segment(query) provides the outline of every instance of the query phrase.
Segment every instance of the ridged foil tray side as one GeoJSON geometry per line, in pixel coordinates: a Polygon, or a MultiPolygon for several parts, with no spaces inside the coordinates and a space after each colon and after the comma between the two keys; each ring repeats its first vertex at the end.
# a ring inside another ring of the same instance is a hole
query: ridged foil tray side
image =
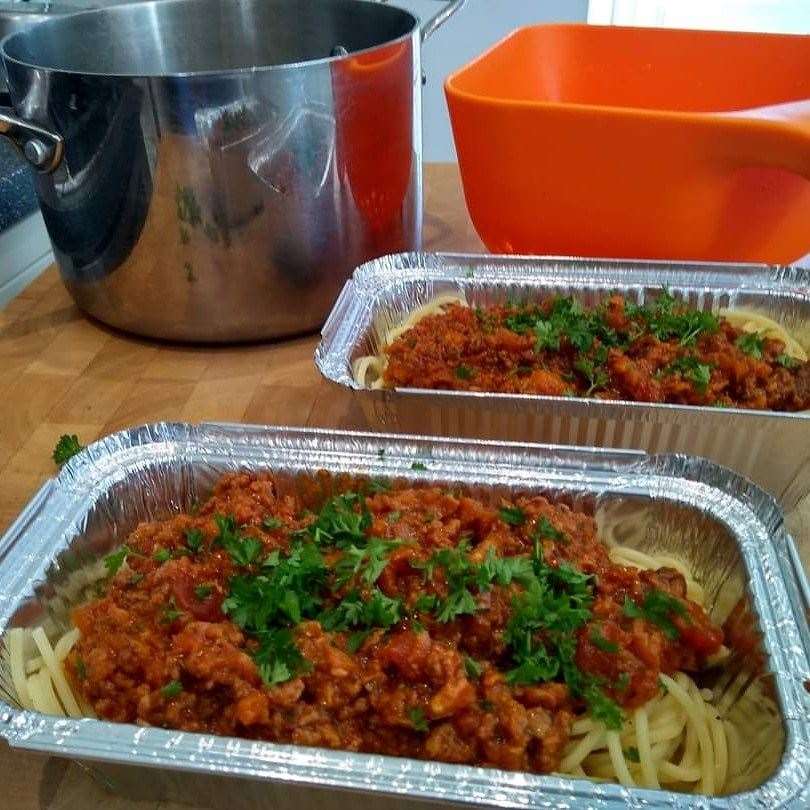
{"type": "Polygon", "coordinates": [[[378,352],[380,332],[438,293],[453,291],[465,295],[471,304],[484,304],[534,293],[575,295],[586,304],[593,304],[608,291],[617,290],[639,303],[665,286],[700,309],[749,308],[781,322],[806,349],[810,349],[810,270],[794,267],[529,257],[410,253],[383,257],[359,267],[344,288],[324,328],[314,360],[325,378],[354,391],[370,427],[376,430],[647,450],[651,453],[675,452],[708,457],[745,475],[776,496],[785,509],[791,510],[810,489],[810,413],[785,413],[540,396],[438,391],[416,389],[372,390],[360,388],[351,376],[351,361],[359,355],[378,352]]]}
{"type": "Polygon", "coordinates": [[[810,800],[810,698],[803,684],[810,676],[810,633],[805,616],[806,579],[795,567],[795,549],[775,500],[739,476],[707,461],[679,456],[647,457],[637,453],[303,429],[217,425],[158,424],[117,433],[87,448],[41,489],[0,542],[0,628],[60,620],[51,607],[60,600],[58,584],[83,560],[106,553],[139,522],[189,507],[224,472],[242,469],[271,469],[288,478],[313,470],[386,476],[405,481],[451,482],[469,487],[540,492],[596,514],[610,529],[646,551],[664,547],[687,558],[712,596],[714,613],[727,611],[726,602],[746,593],[760,631],[782,717],[784,752],[777,770],[761,785],[734,796],[714,798],[636,789],[564,778],[283,745],[103,722],[54,718],[16,708],[6,680],[5,704],[0,702],[0,734],[13,746],[98,762],[115,789],[138,794],[150,785],[164,797],[200,801],[232,809],[268,807],[296,809],[305,799],[327,808],[358,804],[382,810],[417,800],[442,800],[456,804],[530,808],[555,807],[735,808],[807,807],[810,800]],[[236,789],[231,777],[258,780],[259,786],[236,789]],[[131,769],[156,768],[146,780],[131,769]],[[354,800],[325,788],[354,791],[354,800]],[[427,466],[423,472],[411,468],[415,460],[427,466]]]}

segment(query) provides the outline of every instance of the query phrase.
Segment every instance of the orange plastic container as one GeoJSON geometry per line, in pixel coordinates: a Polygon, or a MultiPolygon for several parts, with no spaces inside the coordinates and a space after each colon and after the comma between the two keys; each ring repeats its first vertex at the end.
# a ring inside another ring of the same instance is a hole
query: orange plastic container
{"type": "Polygon", "coordinates": [[[810,253],[810,36],[796,36],[570,25],[545,25],[519,29],[447,79],[445,88],[468,208],[479,235],[492,252],[788,263],[810,253]]]}

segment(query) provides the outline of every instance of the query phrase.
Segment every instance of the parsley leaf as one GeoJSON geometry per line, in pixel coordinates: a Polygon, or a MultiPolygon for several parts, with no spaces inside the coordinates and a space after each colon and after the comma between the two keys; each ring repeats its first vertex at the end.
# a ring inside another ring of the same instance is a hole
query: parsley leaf
{"type": "Polygon", "coordinates": [[[322,507],[314,522],[309,525],[306,530],[317,544],[331,544],[340,547],[364,541],[366,532],[371,524],[371,516],[366,508],[363,500],[357,493],[348,492],[329,499],[322,507]]]}
{"type": "Polygon", "coordinates": [[[153,559],[160,564],[167,562],[172,557],[172,553],[170,549],[164,548],[160,548],[153,553],[153,559]]]}
{"type": "Polygon", "coordinates": [[[687,609],[681,601],[667,593],[657,589],[651,589],[646,595],[644,601],[641,606],[627,596],[623,606],[623,613],[630,618],[642,618],[660,627],[668,639],[673,640],[679,638],[679,631],[670,618],[671,613],[686,619],[688,615],[687,609]]]}
{"type": "Polygon", "coordinates": [[[58,440],[52,453],[52,459],[56,465],[61,466],[83,449],[83,445],[80,443],[76,434],[62,434],[58,440]]]}
{"type": "Polygon", "coordinates": [[[568,539],[565,534],[558,529],[543,515],[536,523],[532,531],[530,536],[532,540],[550,539],[558,542],[569,543],[568,539]]]}
{"type": "Polygon", "coordinates": [[[517,526],[521,525],[525,522],[526,518],[525,514],[521,508],[516,506],[510,506],[508,507],[501,507],[498,514],[500,519],[505,523],[513,526],[517,526]]]}
{"type": "Polygon", "coordinates": [[[637,747],[632,746],[626,749],[623,749],[623,752],[626,758],[631,762],[636,763],[640,763],[640,755],[637,747]]]}
{"type": "Polygon", "coordinates": [[[764,338],[759,332],[743,333],[735,340],[735,344],[743,353],[756,359],[761,359],[763,354],[764,344],[764,338]]]}
{"type": "Polygon", "coordinates": [[[368,491],[373,494],[377,494],[389,491],[391,488],[391,483],[387,478],[381,477],[376,477],[369,480],[367,486],[368,491]]]}
{"type": "Polygon", "coordinates": [[[265,631],[272,625],[296,623],[305,618],[315,618],[321,605],[320,591],[326,577],[326,567],[319,549],[312,543],[298,543],[292,546],[289,556],[279,559],[277,564],[258,576],[236,576],[231,579],[229,594],[222,604],[222,610],[240,627],[254,633],[265,631]]]}
{"type": "Polygon", "coordinates": [[[583,696],[594,719],[601,721],[608,729],[621,730],[624,717],[621,709],[617,703],[608,697],[600,687],[594,682],[590,682],[583,691],[583,696]]]}
{"type": "Polygon", "coordinates": [[[312,666],[310,662],[306,660],[295,645],[292,632],[284,627],[262,632],[259,637],[260,641],[259,647],[253,655],[254,660],[264,683],[270,686],[289,680],[311,670],[312,666]]]}
{"type": "Polygon", "coordinates": [[[411,469],[415,471],[426,471],[427,467],[424,463],[420,462],[413,462],[411,465],[411,469]]]}
{"type": "Polygon", "coordinates": [[[630,675],[626,672],[622,672],[615,681],[614,685],[614,689],[618,691],[625,691],[628,687],[630,683],[630,675]]]}
{"type": "Polygon", "coordinates": [[[355,627],[367,628],[379,627],[387,628],[401,621],[403,614],[403,605],[400,599],[390,598],[377,588],[373,588],[369,599],[365,602],[358,591],[354,591],[346,596],[343,600],[330,610],[323,612],[318,618],[325,630],[344,631],[355,627]]]}
{"type": "Polygon", "coordinates": [[[262,521],[262,525],[264,529],[270,531],[283,527],[283,522],[279,519],[272,516],[267,516],[262,521]]]}
{"type": "Polygon", "coordinates": [[[690,309],[686,304],[677,301],[665,288],[650,307],[625,307],[626,314],[645,322],[650,332],[661,341],[677,338],[682,346],[693,345],[701,334],[716,332],[719,328],[719,319],[711,313],[690,309]]]}
{"type": "Polygon", "coordinates": [[[119,549],[104,557],[104,564],[108,572],[109,577],[115,575],[124,563],[127,557],[133,551],[126,545],[122,545],[119,549]]]}
{"type": "Polygon", "coordinates": [[[417,731],[424,733],[428,732],[429,726],[422,709],[418,707],[413,707],[408,710],[408,716],[413,728],[417,731]]]}
{"type": "Polygon", "coordinates": [[[607,653],[618,653],[619,649],[618,644],[605,638],[601,631],[598,627],[594,627],[591,631],[589,638],[591,643],[598,649],[607,653]]]}
{"type": "Polygon", "coordinates": [[[203,601],[210,596],[213,591],[213,586],[206,584],[202,584],[194,587],[194,592],[195,596],[198,601],[203,601]]]}
{"type": "Polygon", "coordinates": [[[697,357],[688,355],[677,358],[664,368],[663,372],[668,374],[679,373],[683,376],[683,378],[692,382],[696,389],[702,393],[706,391],[709,385],[711,378],[711,365],[700,362],[697,357]]]}
{"type": "Polygon", "coordinates": [[[217,514],[214,518],[219,530],[219,534],[214,540],[214,544],[218,544],[223,546],[235,564],[245,567],[250,566],[257,558],[264,546],[258,538],[241,536],[236,527],[235,520],[232,516],[224,517],[217,514]]]}
{"type": "Polygon", "coordinates": [[[187,547],[195,554],[199,552],[202,548],[204,539],[202,531],[196,528],[186,530],[185,535],[187,547]]]}
{"type": "Polygon", "coordinates": [[[183,686],[181,682],[177,680],[172,680],[162,687],[160,691],[163,697],[169,699],[176,697],[183,691],[183,686]]]}
{"type": "Polygon", "coordinates": [[[370,539],[365,546],[349,545],[335,566],[335,587],[339,588],[358,575],[368,585],[373,585],[380,576],[388,563],[387,554],[401,544],[396,541],[388,541],[375,537],[370,539]]]}
{"type": "Polygon", "coordinates": [[[475,371],[470,367],[464,364],[460,364],[455,368],[454,372],[456,377],[463,380],[471,380],[475,375],[475,371]]]}
{"type": "Polygon", "coordinates": [[[468,655],[463,655],[463,661],[466,674],[469,679],[476,680],[480,677],[483,671],[483,667],[476,661],[468,655]]]}
{"type": "Polygon", "coordinates": [[[798,359],[785,353],[781,353],[775,357],[775,362],[784,367],[789,369],[797,367],[801,363],[798,359]]]}

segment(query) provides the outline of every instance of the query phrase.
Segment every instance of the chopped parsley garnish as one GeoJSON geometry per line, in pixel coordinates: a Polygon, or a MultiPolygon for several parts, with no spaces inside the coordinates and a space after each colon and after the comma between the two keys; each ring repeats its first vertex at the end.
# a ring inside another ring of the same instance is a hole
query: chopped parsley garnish
{"type": "Polygon", "coordinates": [[[183,616],[183,612],[177,609],[173,596],[164,608],[161,614],[160,621],[161,624],[171,624],[182,616],[183,616]]]}
{"type": "Polygon", "coordinates": [[[463,660],[465,671],[469,679],[477,680],[481,675],[483,671],[483,667],[476,661],[468,655],[464,655],[463,660]]]}
{"type": "Polygon", "coordinates": [[[314,522],[309,525],[306,530],[315,542],[320,545],[335,545],[340,547],[364,541],[366,531],[371,523],[371,517],[361,496],[353,492],[348,492],[329,499],[322,507],[314,522]]]}
{"type": "Polygon", "coordinates": [[[401,517],[401,512],[396,510],[388,513],[385,518],[388,523],[391,524],[395,523],[399,521],[401,517]]]}
{"type": "Polygon", "coordinates": [[[568,539],[564,533],[559,530],[543,515],[536,523],[530,535],[531,539],[537,541],[537,540],[548,539],[558,542],[568,543],[568,539]]]}
{"type": "Polygon", "coordinates": [[[177,680],[172,680],[162,687],[160,691],[164,698],[169,699],[176,697],[183,691],[183,686],[181,682],[177,680]]]}
{"type": "Polygon", "coordinates": [[[278,628],[262,632],[259,636],[259,647],[253,655],[261,677],[265,684],[269,686],[284,682],[311,670],[312,666],[303,656],[296,646],[291,631],[286,628],[278,628]]]}
{"type": "Polygon", "coordinates": [[[363,628],[368,629],[376,627],[387,628],[399,622],[403,617],[403,606],[401,600],[389,597],[377,588],[372,588],[370,599],[364,600],[358,591],[353,591],[333,608],[322,613],[318,618],[324,629],[332,631],[343,631],[356,628],[363,628]]]}
{"type": "Polygon", "coordinates": [[[761,359],[763,354],[764,344],[764,338],[759,332],[743,333],[735,340],[735,344],[743,353],[756,359],[761,359]]]}
{"type": "Polygon", "coordinates": [[[83,445],[80,443],[76,434],[62,434],[58,440],[52,453],[52,459],[56,465],[61,466],[83,449],[83,445]]]}
{"type": "Polygon", "coordinates": [[[198,601],[203,601],[209,597],[213,591],[213,586],[206,584],[202,584],[194,587],[194,592],[195,596],[198,601]]]}
{"type": "Polygon", "coordinates": [[[104,558],[104,564],[110,576],[115,575],[124,563],[130,551],[129,547],[123,544],[119,549],[111,553],[104,558]]]}
{"type": "Polygon", "coordinates": [[[297,542],[291,548],[288,556],[276,557],[263,565],[261,574],[254,576],[236,576],[231,579],[229,594],[222,604],[222,611],[228,615],[235,624],[251,633],[258,634],[268,631],[274,627],[296,624],[306,618],[315,618],[322,604],[321,589],[326,579],[327,569],[319,549],[311,542],[305,543],[297,542]]]}
{"type": "Polygon", "coordinates": [[[172,550],[165,548],[158,548],[153,554],[153,559],[160,564],[167,562],[172,556],[172,550]]]}
{"type": "Polygon", "coordinates": [[[426,471],[427,467],[424,463],[420,462],[413,462],[411,465],[411,469],[415,471],[426,471]]]}
{"type": "Polygon", "coordinates": [[[369,629],[355,632],[350,634],[347,640],[347,649],[352,653],[356,653],[362,646],[371,633],[373,631],[369,629]]]}
{"type": "Polygon", "coordinates": [[[80,680],[85,680],[87,675],[86,666],[84,661],[81,657],[77,657],[76,661],[75,666],[76,677],[80,680]]]}
{"type": "Polygon", "coordinates": [[[698,391],[702,393],[706,391],[709,385],[711,378],[711,366],[690,355],[686,355],[676,359],[663,369],[663,373],[667,374],[680,373],[683,378],[691,382],[698,391]]]}
{"type": "Polygon", "coordinates": [[[423,711],[420,707],[413,707],[408,710],[408,717],[412,725],[415,730],[424,733],[428,732],[429,726],[423,711]]]}
{"type": "Polygon", "coordinates": [[[241,535],[236,526],[235,519],[231,516],[224,517],[217,514],[214,518],[220,533],[214,540],[214,545],[221,545],[227,552],[236,565],[247,567],[255,562],[263,548],[262,542],[257,538],[241,535]]]}
{"type": "Polygon", "coordinates": [[[267,516],[262,521],[262,527],[267,530],[270,531],[280,528],[284,525],[281,520],[277,518],[272,516],[267,516]]]}
{"type": "Polygon", "coordinates": [[[593,359],[581,357],[574,362],[574,369],[585,377],[589,385],[583,396],[588,396],[597,390],[606,387],[610,380],[609,376],[606,370],[599,365],[599,359],[593,359]]]}
{"type": "Polygon", "coordinates": [[[510,507],[500,507],[498,515],[501,520],[509,525],[516,526],[522,525],[525,522],[526,518],[525,514],[521,508],[516,506],[510,507]]]}
{"type": "Polygon", "coordinates": [[[369,480],[367,487],[368,493],[377,494],[389,491],[391,488],[391,483],[387,478],[381,477],[377,477],[369,480]]]}
{"type": "Polygon", "coordinates": [[[615,681],[614,685],[614,689],[621,692],[626,691],[630,683],[630,675],[626,672],[622,672],[615,681]]]}
{"type": "Polygon", "coordinates": [[[591,643],[598,649],[604,652],[614,654],[619,652],[619,645],[605,638],[601,631],[597,626],[591,630],[589,638],[591,643]]]}
{"type": "Polygon", "coordinates": [[[671,640],[679,638],[679,631],[671,619],[672,614],[688,620],[688,611],[681,601],[667,593],[657,589],[651,589],[646,595],[644,601],[640,606],[627,596],[623,606],[623,613],[630,618],[640,618],[648,621],[660,627],[666,637],[671,640]]]}
{"type": "Polygon", "coordinates": [[[662,341],[678,339],[682,346],[693,345],[701,334],[716,332],[719,328],[719,319],[711,313],[688,308],[686,304],[679,302],[665,288],[651,306],[642,307],[625,303],[625,313],[630,317],[643,321],[653,335],[662,341]]]}
{"type": "Polygon", "coordinates": [[[595,681],[591,680],[581,692],[594,719],[601,721],[608,729],[621,730],[624,717],[621,709],[617,703],[607,696],[595,681]]]}
{"type": "Polygon", "coordinates": [[[336,578],[335,583],[336,587],[341,587],[357,576],[368,585],[373,585],[380,576],[388,563],[387,556],[392,550],[401,544],[396,541],[387,541],[380,538],[372,537],[364,546],[350,545],[344,551],[342,556],[335,565],[336,578]]]}
{"type": "Polygon", "coordinates": [[[461,364],[456,367],[454,372],[456,377],[463,380],[471,380],[475,375],[474,369],[473,369],[466,365],[461,364]]]}
{"type": "Polygon", "coordinates": [[[631,762],[636,763],[640,763],[640,755],[637,747],[632,746],[622,750],[626,758],[631,762]]]}
{"type": "Polygon", "coordinates": [[[789,369],[794,368],[800,364],[800,361],[796,358],[792,356],[785,353],[779,353],[775,358],[775,362],[784,367],[789,369]]]}
{"type": "Polygon", "coordinates": [[[200,529],[194,528],[186,530],[185,534],[186,544],[190,551],[195,554],[201,551],[204,540],[203,532],[200,529]]]}

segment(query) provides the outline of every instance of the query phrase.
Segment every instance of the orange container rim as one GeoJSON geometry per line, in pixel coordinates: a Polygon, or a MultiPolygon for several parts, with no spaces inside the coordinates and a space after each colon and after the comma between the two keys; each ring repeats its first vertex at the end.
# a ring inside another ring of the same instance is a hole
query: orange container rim
{"type": "MultiPolygon", "coordinates": [[[[478,93],[458,86],[458,82],[500,50],[507,48],[514,40],[529,31],[545,29],[578,31],[584,29],[602,29],[615,32],[642,32],[654,36],[660,32],[676,32],[699,36],[714,35],[729,39],[737,38],[742,39],[754,37],[772,42],[805,40],[810,48],[810,35],[721,31],[710,29],[681,29],[634,26],[609,26],[584,23],[541,23],[535,25],[523,26],[515,29],[447,77],[444,84],[446,94],[457,99],[497,108],[554,110],[587,113],[596,111],[613,115],[697,122],[706,122],[714,120],[733,121],[736,117],[742,125],[753,123],[744,119],[744,115],[751,107],[742,107],[721,111],[695,111],[625,105],[602,104],[568,101],[554,101],[543,99],[518,99],[483,93],[478,93]]],[[[766,125],[771,122],[757,121],[766,125]]]]}

